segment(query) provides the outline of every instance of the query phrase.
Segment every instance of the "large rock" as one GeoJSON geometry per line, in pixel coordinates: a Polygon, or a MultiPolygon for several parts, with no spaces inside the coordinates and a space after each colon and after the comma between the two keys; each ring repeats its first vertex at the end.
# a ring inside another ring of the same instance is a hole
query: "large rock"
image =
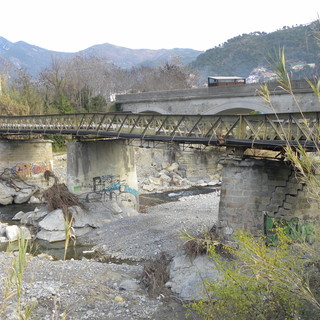
{"type": "Polygon", "coordinates": [[[3,205],[8,205],[13,203],[19,204],[28,202],[33,194],[39,190],[39,188],[35,186],[32,186],[28,185],[21,181],[11,181],[12,177],[7,177],[8,181],[9,181],[15,185],[15,187],[8,186],[4,180],[4,182],[0,182],[0,204],[3,205]]]}
{"type": "Polygon", "coordinates": [[[32,238],[31,235],[30,231],[27,227],[23,226],[20,226],[20,236],[24,236],[22,237],[26,240],[30,240],[32,238]]]}
{"type": "Polygon", "coordinates": [[[45,230],[43,229],[38,232],[36,236],[37,239],[44,240],[50,242],[64,241],[65,239],[65,231],[51,231],[45,230]]]}
{"type": "Polygon", "coordinates": [[[14,225],[9,225],[11,226],[7,226],[6,229],[5,235],[9,242],[10,241],[14,241],[18,240],[20,234],[20,230],[18,226],[14,225]]]}
{"type": "Polygon", "coordinates": [[[0,204],[3,205],[7,205],[12,204],[13,200],[14,190],[9,188],[6,186],[0,183],[0,204]]]}
{"type": "Polygon", "coordinates": [[[9,225],[6,223],[1,223],[0,221],[0,237],[5,237],[6,235],[6,227],[9,225]]]}
{"type": "Polygon", "coordinates": [[[34,194],[35,190],[30,188],[31,189],[24,189],[20,191],[15,195],[14,199],[14,203],[19,204],[25,203],[29,201],[32,195],[34,194]]]}
{"type": "Polygon", "coordinates": [[[179,164],[177,163],[173,163],[164,169],[166,169],[166,170],[170,172],[174,172],[178,171],[179,167],[179,164]]]}
{"type": "Polygon", "coordinates": [[[170,281],[166,285],[171,288],[171,290],[179,295],[182,299],[187,300],[198,300],[205,297],[204,280],[209,279],[213,281],[221,276],[214,263],[208,256],[201,256],[197,257],[192,261],[185,255],[179,255],[174,258],[171,264],[170,271],[170,281]]]}
{"type": "MultiPolygon", "coordinates": [[[[100,227],[103,225],[103,220],[101,216],[101,215],[90,212],[81,208],[82,207],[76,206],[74,206],[69,208],[69,212],[73,215],[73,227],[77,228],[81,228],[90,226],[95,228],[100,227]]],[[[106,211],[105,217],[108,218],[110,217],[106,211]]],[[[118,205],[116,210],[121,210],[122,213],[122,211],[120,207],[118,205]]],[[[119,212],[118,211],[115,213],[117,214],[119,212]]]]}
{"type": "Polygon", "coordinates": [[[52,211],[45,216],[39,223],[39,226],[43,229],[51,231],[63,231],[64,233],[65,227],[65,222],[63,212],[61,209],[57,209],[53,211],[52,211]]]}
{"type": "MultiPolygon", "coordinates": [[[[44,240],[50,242],[54,242],[65,241],[66,237],[66,232],[64,231],[51,231],[43,229],[37,233],[36,238],[42,240],[44,240]]],[[[82,228],[73,228],[72,230],[72,234],[77,237],[81,236],[93,230],[91,227],[86,227],[82,228]]]]}

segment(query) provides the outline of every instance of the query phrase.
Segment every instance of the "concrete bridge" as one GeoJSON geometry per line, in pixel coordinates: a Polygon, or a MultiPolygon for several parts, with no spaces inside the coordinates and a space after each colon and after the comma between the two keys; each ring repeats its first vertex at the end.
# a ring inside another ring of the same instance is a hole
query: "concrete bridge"
{"type": "MultiPolygon", "coordinates": [[[[309,199],[305,186],[298,181],[292,167],[280,158],[264,159],[253,157],[255,149],[282,151],[288,143],[294,148],[299,144],[311,151],[319,146],[307,135],[311,128],[316,133],[319,129],[320,114],[311,112],[306,114],[302,122],[301,113],[276,115],[272,114],[258,115],[199,115],[195,116],[179,115],[131,114],[122,113],[106,114],[84,114],[0,117],[0,133],[3,138],[0,143],[0,168],[9,168],[24,178],[35,178],[48,169],[54,169],[50,160],[49,141],[19,140],[13,137],[49,134],[62,134],[72,136],[79,141],[68,143],[68,187],[72,192],[79,193],[90,192],[94,188],[108,188],[107,183],[114,182],[126,189],[128,206],[138,207],[138,186],[134,150],[131,140],[135,140],[156,143],[162,141],[180,146],[187,144],[200,144],[209,149],[212,155],[207,158],[207,162],[213,161],[214,148],[238,151],[223,159],[222,182],[218,229],[222,237],[230,239],[237,228],[245,229],[256,233],[267,228],[266,218],[275,218],[291,220],[298,217],[299,225],[313,221],[318,218],[319,203],[309,199]],[[246,152],[247,148],[253,150],[250,157],[246,152]],[[113,177],[117,177],[116,181],[112,181],[113,177]]],[[[110,188],[117,187],[111,183],[110,188]]]]}
{"type": "Polygon", "coordinates": [[[203,115],[224,114],[246,114],[252,111],[263,113],[281,113],[300,112],[299,107],[303,112],[319,110],[319,103],[309,84],[304,80],[291,81],[296,101],[280,87],[277,82],[271,82],[267,83],[268,87],[270,91],[273,108],[263,100],[259,93],[261,84],[250,84],[244,85],[200,88],[181,90],[150,92],[127,94],[116,95],[116,104],[119,110],[126,112],[138,113],[149,112],[172,115],[177,114],[184,114],[188,115],[199,114],[203,115]],[[297,102],[300,104],[298,109],[297,102]]]}

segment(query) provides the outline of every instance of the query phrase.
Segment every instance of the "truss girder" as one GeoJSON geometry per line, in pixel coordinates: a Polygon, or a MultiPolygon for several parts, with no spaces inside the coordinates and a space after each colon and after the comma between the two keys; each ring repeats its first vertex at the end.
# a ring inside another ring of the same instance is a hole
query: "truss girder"
{"type": "Polygon", "coordinates": [[[232,141],[240,143],[251,143],[256,144],[260,142],[281,145],[285,142],[304,142],[318,144],[314,137],[319,137],[320,132],[319,121],[319,113],[313,112],[305,112],[302,117],[301,113],[249,115],[165,115],[121,113],[98,113],[51,115],[17,116],[0,116],[0,134],[48,134],[52,133],[59,134],[71,134],[77,136],[87,135],[101,137],[154,140],[161,141],[171,141],[214,144],[223,144],[232,141]]]}

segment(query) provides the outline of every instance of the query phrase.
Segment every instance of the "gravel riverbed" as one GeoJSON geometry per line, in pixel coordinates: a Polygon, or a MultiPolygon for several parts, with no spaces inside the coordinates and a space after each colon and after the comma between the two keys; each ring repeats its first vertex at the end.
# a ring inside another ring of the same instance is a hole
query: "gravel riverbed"
{"type": "MultiPolygon", "coordinates": [[[[118,262],[102,263],[84,258],[81,260],[51,261],[40,256],[29,258],[24,277],[24,286],[22,303],[35,302],[35,308],[31,319],[61,319],[66,312],[67,318],[75,320],[88,319],[92,320],[99,319],[156,319],[185,319],[185,310],[183,306],[183,301],[172,293],[167,296],[149,297],[139,284],[139,280],[145,262],[154,259],[163,251],[171,257],[181,254],[183,241],[180,237],[180,230],[186,230],[192,234],[197,234],[205,228],[210,228],[217,221],[219,194],[215,192],[209,194],[185,197],[175,202],[170,202],[148,208],[146,213],[131,217],[116,220],[99,228],[79,239],[82,244],[92,245],[96,250],[118,262]]],[[[0,270],[1,288],[5,278],[10,259],[5,253],[0,253],[0,270]]],[[[14,302],[10,300],[6,304],[5,316],[0,319],[16,319],[15,314],[16,309],[14,302]]]]}

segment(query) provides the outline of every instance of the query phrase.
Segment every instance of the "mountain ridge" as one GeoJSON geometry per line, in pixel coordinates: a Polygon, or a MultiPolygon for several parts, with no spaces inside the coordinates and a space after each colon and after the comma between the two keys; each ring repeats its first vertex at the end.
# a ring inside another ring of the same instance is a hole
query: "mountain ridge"
{"type": "Polygon", "coordinates": [[[115,45],[109,43],[99,44],[90,47],[76,52],[63,52],[48,50],[28,43],[23,41],[11,42],[3,37],[0,37],[0,64],[10,64],[12,68],[19,69],[23,68],[28,73],[34,77],[38,76],[40,72],[49,67],[53,58],[72,58],[76,56],[85,56],[89,57],[93,56],[104,59],[122,68],[130,68],[144,64],[149,65],[156,65],[164,61],[167,61],[176,56],[180,57],[183,63],[188,64],[192,62],[202,51],[185,48],[185,49],[178,48],[168,49],[132,49],[115,45]]]}

